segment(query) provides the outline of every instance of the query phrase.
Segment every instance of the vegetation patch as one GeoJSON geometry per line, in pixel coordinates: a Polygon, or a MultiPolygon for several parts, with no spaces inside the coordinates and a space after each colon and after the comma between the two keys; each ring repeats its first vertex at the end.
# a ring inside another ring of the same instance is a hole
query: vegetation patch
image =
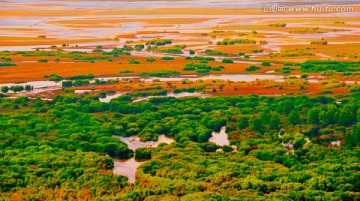
{"type": "Polygon", "coordinates": [[[153,39],[148,41],[147,40],[146,45],[150,45],[163,46],[168,44],[172,44],[172,40],[170,39],[153,39]]]}
{"type": "Polygon", "coordinates": [[[227,45],[242,44],[256,44],[256,40],[250,39],[246,39],[247,38],[243,39],[225,39],[221,41],[219,41],[218,40],[217,45],[227,45]]]}
{"type": "Polygon", "coordinates": [[[181,72],[169,70],[158,70],[160,71],[144,72],[143,72],[138,75],[146,77],[150,76],[157,77],[173,77],[181,74],[179,73],[181,72]]]}
{"type": "Polygon", "coordinates": [[[260,67],[252,65],[253,66],[251,66],[247,68],[246,67],[246,71],[250,71],[248,72],[259,70],[260,68],[260,67]]]}
{"type": "Polygon", "coordinates": [[[338,72],[356,72],[360,71],[360,62],[340,61],[331,61],[313,60],[309,60],[311,61],[307,61],[302,64],[301,63],[300,71],[303,72],[322,72],[332,70],[338,72]]]}

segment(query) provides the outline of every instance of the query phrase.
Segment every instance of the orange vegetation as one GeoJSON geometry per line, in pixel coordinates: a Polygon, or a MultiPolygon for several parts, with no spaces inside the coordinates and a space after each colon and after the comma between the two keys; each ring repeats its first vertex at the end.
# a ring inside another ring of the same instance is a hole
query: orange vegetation
{"type": "Polygon", "coordinates": [[[0,42],[1,46],[22,46],[43,45],[49,45],[68,44],[83,43],[92,42],[96,42],[105,41],[109,39],[94,38],[92,39],[71,39],[57,38],[59,39],[53,38],[40,38],[36,36],[30,37],[10,36],[0,36],[0,42]]]}
{"type": "MultiPolygon", "coordinates": [[[[153,57],[157,60],[152,63],[145,62],[148,57],[130,56],[122,56],[113,59],[113,62],[103,61],[98,61],[93,63],[82,61],[76,61],[74,62],[68,59],[61,59],[61,62],[53,62],[56,57],[44,57],[50,62],[46,63],[42,63],[36,62],[42,57],[24,57],[19,55],[17,56],[11,56],[12,60],[18,65],[14,67],[0,67],[0,77],[1,83],[18,82],[22,82],[34,80],[44,80],[43,76],[53,74],[57,74],[64,77],[72,75],[87,74],[91,73],[97,76],[110,76],[119,75],[120,70],[130,70],[137,74],[142,72],[146,72],[160,70],[175,70],[180,72],[183,74],[195,74],[195,71],[181,71],[187,63],[198,63],[198,61],[188,61],[181,57],[176,57],[174,61],[164,61],[159,57],[153,57]],[[127,60],[134,59],[138,60],[142,64],[129,64],[127,60]],[[119,64],[120,61],[123,64],[119,64]]],[[[221,65],[225,67],[222,71],[212,72],[216,74],[224,74],[247,73],[245,69],[251,65],[249,64],[225,64],[216,61],[212,61],[207,65],[214,66],[219,66],[221,65]]],[[[281,65],[272,65],[274,66],[261,68],[259,72],[265,72],[265,71],[281,67],[281,65]]]]}
{"type": "MultiPolygon", "coordinates": [[[[219,81],[205,80],[201,82],[197,81],[184,84],[185,83],[172,81],[173,82],[143,82],[139,80],[135,80],[131,82],[121,81],[117,84],[113,84],[90,86],[73,87],[73,89],[82,90],[96,90],[90,93],[99,93],[99,91],[105,91],[112,90],[120,92],[129,92],[133,90],[140,90],[144,91],[145,89],[160,85],[164,89],[171,93],[174,88],[180,89],[201,86],[206,86],[205,93],[215,96],[223,96],[246,95],[256,94],[262,96],[270,96],[293,95],[307,95],[312,97],[321,95],[321,93],[324,89],[320,83],[308,83],[304,89],[300,89],[302,80],[298,80],[299,83],[293,85],[290,81],[280,82],[261,80],[250,82],[230,82],[218,80],[219,81]]],[[[342,87],[340,88],[335,88],[331,89],[333,95],[350,93],[348,87],[342,87]]]]}

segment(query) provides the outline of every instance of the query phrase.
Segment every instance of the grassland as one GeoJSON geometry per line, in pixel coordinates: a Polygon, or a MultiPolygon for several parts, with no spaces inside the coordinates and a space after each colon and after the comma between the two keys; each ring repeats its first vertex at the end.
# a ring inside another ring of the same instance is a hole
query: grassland
{"type": "MultiPolygon", "coordinates": [[[[239,1],[212,1],[198,8],[189,1],[179,8],[170,7],[161,8],[165,1],[147,1],[152,8],[133,8],[137,1],[102,1],[70,0],[55,3],[46,1],[26,3],[1,2],[0,43],[0,200],[82,200],[86,201],[113,200],[139,201],[144,200],[172,200],[177,201],[202,200],[359,200],[360,196],[360,114],[360,36],[359,5],[354,5],[355,13],[263,13],[260,7],[243,8],[211,6],[239,3],[239,1]],[[171,144],[161,143],[157,146],[145,141],[156,141],[165,136],[171,144]],[[216,135],[225,135],[224,142],[217,143],[216,135]],[[123,175],[115,170],[123,170],[134,176],[123,175]],[[134,150],[131,145],[139,146],[134,150]]],[[[260,2],[253,0],[245,3],[252,5],[260,2]]]]}
{"type": "MultiPolygon", "coordinates": [[[[208,62],[208,66],[225,66],[221,71],[212,71],[211,74],[284,74],[285,63],[300,63],[310,60],[323,60],[330,59],[342,61],[358,61],[359,53],[359,35],[356,31],[358,18],[351,16],[327,16],[319,14],[313,17],[309,17],[303,13],[288,13],[276,14],[262,13],[261,9],[197,8],[116,9],[101,9],[31,10],[26,7],[41,7],[46,5],[30,5],[24,5],[24,10],[4,10],[1,17],[4,19],[16,17],[27,17],[38,18],[40,26],[35,25],[28,27],[0,27],[5,32],[16,31],[23,34],[0,36],[0,46],[31,46],[44,45],[66,51],[68,48],[91,51],[98,45],[108,48],[120,47],[124,45],[135,46],[155,38],[167,38],[172,40],[173,44],[187,46],[181,50],[187,55],[191,50],[198,56],[207,56],[204,51],[211,50],[222,53],[236,62],[232,64],[221,63],[222,58],[208,62]],[[255,40],[257,44],[216,45],[218,41],[228,40],[243,39],[255,40]],[[77,37],[69,37],[65,34],[54,37],[51,33],[52,26],[56,26],[61,30],[71,30],[77,33],[77,37]],[[260,68],[252,72],[246,69],[254,64],[237,63],[237,61],[273,62],[271,66],[254,65],[260,68]],[[112,29],[103,34],[79,36],[91,29],[101,30],[112,29]],[[320,40],[322,34],[328,45],[310,45],[311,42],[320,40]],[[129,30],[121,24],[136,23],[136,28],[130,26],[129,30]],[[285,24],[285,26],[270,26],[275,24],[285,24]],[[29,32],[35,33],[29,37],[29,32]],[[227,15],[232,18],[223,18],[227,15]],[[56,17],[65,17],[57,20],[56,17]]],[[[147,51],[148,55],[137,52],[130,56],[121,55],[117,57],[110,56],[108,60],[82,61],[67,58],[47,57],[25,57],[18,55],[8,56],[16,66],[0,68],[0,79],[2,83],[13,82],[22,82],[34,80],[44,80],[44,75],[57,74],[63,77],[82,74],[91,73],[98,77],[105,76],[118,76],[119,72],[128,71],[132,73],[126,75],[138,75],[144,72],[151,72],[161,70],[172,70],[184,74],[196,74],[196,71],[183,71],[185,64],[201,62],[185,60],[185,55],[173,55],[168,53],[147,51]],[[161,60],[165,56],[174,56],[175,60],[171,61],[161,60]],[[153,58],[156,62],[146,62],[149,57],[153,58]],[[130,64],[131,59],[140,64],[130,64]],[[44,58],[49,62],[37,62],[44,58]]],[[[279,91],[260,92],[255,86],[248,86],[250,90],[245,90],[243,85],[236,91],[230,87],[223,93],[234,94],[243,94],[242,90],[255,92],[261,94],[280,94],[279,91]]],[[[341,80],[357,80],[357,75],[345,76],[338,73],[336,79],[341,80]]],[[[294,66],[286,76],[301,75],[298,66],[294,66]]],[[[88,53],[87,56],[100,56],[102,53],[88,53]]],[[[309,73],[309,75],[322,75],[322,73],[309,73]]],[[[290,90],[284,94],[295,93],[290,90]]],[[[166,49],[169,47],[161,47],[158,49],[166,49]]]]}
{"type": "MultiPolygon", "coordinates": [[[[97,76],[110,76],[119,75],[119,72],[125,70],[129,70],[134,72],[134,74],[138,74],[142,72],[149,72],[159,70],[173,70],[181,72],[183,74],[193,74],[196,72],[183,71],[183,69],[186,64],[192,63],[195,61],[189,61],[182,57],[176,57],[174,61],[165,61],[160,57],[154,57],[157,61],[153,63],[145,62],[148,57],[134,56],[121,56],[118,58],[113,58],[112,62],[106,61],[97,61],[94,63],[79,61],[74,61],[70,59],[63,59],[59,62],[54,62],[56,57],[42,57],[47,59],[51,62],[44,63],[38,62],[39,58],[37,57],[26,57],[19,55],[10,57],[17,66],[15,67],[2,67],[0,70],[1,71],[0,78],[3,82],[22,82],[34,80],[44,80],[43,75],[58,74],[65,77],[71,75],[86,74],[90,72],[97,76]],[[129,64],[129,60],[134,59],[140,62],[140,64],[129,64]]],[[[207,64],[215,67],[221,65],[225,67],[222,71],[212,73],[219,74],[227,74],[246,73],[246,68],[250,66],[250,64],[226,64],[216,61],[212,61],[207,64]]],[[[269,70],[275,69],[281,65],[274,65],[274,66],[263,68],[260,72],[264,72],[269,70]]]]}

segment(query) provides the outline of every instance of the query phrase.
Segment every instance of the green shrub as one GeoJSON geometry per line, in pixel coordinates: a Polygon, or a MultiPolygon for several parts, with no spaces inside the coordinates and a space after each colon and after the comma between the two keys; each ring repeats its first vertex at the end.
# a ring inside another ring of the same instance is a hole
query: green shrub
{"type": "Polygon", "coordinates": [[[130,64],[140,64],[140,62],[134,59],[132,59],[127,62],[130,64]]]}
{"type": "Polygon", "coordinates": [[[136,44],[135,46],[135,50],[140,51],[144,49],[145,48],[144,44],[136,44]]]}
{"type": "Polygon", "coordinates": [[[47,63],[49,61],[46,59],[39,59],[38,62],[43,63],[47,63]]]}
{"type": "Polygon", "coordinates": [[[221,71],[223,69],[220,67],[213,67],[212,70],[215,71],[221,71]]]}
{"type": "Polygon", "coordinates": [[[134,73],[134,71],[128,70],[123,70],[118,73],[123,74],[127,74],[134,73]]]}
{"type": "Polygon", "coordinates": [[[18,86],[11,86],[10,89],[11,91],[16,92],[20,92],[24,90],[24,87],[19,85],[20,86],[16,85],[18,86]]]}
{"type": "Polygon", "coordinates": [[[347,61],[329,61],[323,60],[325,61],[319,60],[310,60],[301,64],[300,71],[303,72],[322,72],[327,71],[346,72],[351,72],[360,71],[360,64],[359,62],[347,61]]]}
{"type": "Polygon", "coordinates": [[[138,160],[147,160],[151,159],[151,149],[149,148],[139,148],[135,150],[135,159],[138,160]]]}
{"type": "Polygon", "coordinates": [[[247,68],[246,67],[246,71],[255,71],[259,69],[260,69],[260,67],[254,66],[253,65],[251,66],[247,68]]]}
{"type": "Polygon", "coordinates": [[[215,58],[209,57],[193,56],[195,57],[186,57],[185,60],[196,60],[201,62],[205,61],[207,62],[211,61],[215,61],[215,58]]]}
{"type": "Polygon", "coordinates": [[[163,59],[161,60],[174,60],[174,57],[170,57],[166,56],[161,58],[163,59]]]}
{"type": "Polygon", "coordinates": [[[75,80],[73,83],[74,86],[80,86],[89,85],[90,83],[90,81],[88,80],[75,80]]]}
{"type": "Polygon", "coordinates": [[[25,88],[26,91],[29,91],[33,90],[33,86],[29,85],[26,85],[25,88]]]}
{"type": "Polygon", "coordinates": [[[270,26],[277,27],[286,27],[286,23],[277,23],[273,24],[268,25],[270,26]]]}
{"type": "Polygon", "coordinates": [[[332,90],[324,90],[319,93],[321,94],[332,94],[333,93],[332,90]]]}
{"type": "Polygon", "coordinates": [[[142,76],[146,76],[163,77],[170,77],[175,76],[180,74],[181,73],[177,71],[167,70],[158,70],[160,71],[147,72],[143,72],[138,75],[142,76]]]}
{"type": "Polygon", "coordinates": [[[156,61],[156,59],[152,58],[148,58],[147,57],[146,62],[150,62],[151,63],[156,61]]]}
{"type": "Polygon", "coordinates": [[[206,69],[198,69],[197,68],[196,73],[201,74],[205,74],[210,73],[210,70],[206,69]]]}
{"type": "Polygon", "coordinates": [[[172,44],[172,40],[170,39],[153,39],[148,41],[147,40],[146,45],[151,45],[162,46],[168,44],[172,44]]]}
{"type": "Polygon", "coordinates": [[[220,56],[227,56],[227,53],[219,52],[220,51],[211,50],[207,49],[209,50],[205,50],[205,52],[207,55],[220,56]]]}
{"type": "Polygon", "coordinates": [[[242,44],[256,44],[256,41],[252,39],[248,39],[244,38],[246,39],[223,39],[222,41],[218,41],[217,44],[218,45],[227,45],[242,44]]]}
{"type": "Polygon", "coordinates": [[[70,76],[65,79],[70,80],[78,80],[89,79],[91,80],[95,78],[96,77],[92,74],[87,74],[89,75],[80,75],[70,76]]]}
{"type": "Polygon", "coordinates": [[[271,63],[269,62],[262,62],[262,66],[271,66],[271,63]]]}
{"type": "Polygon", "coordinates": [[[309,76],[307,74],[303,74],[302,73],[301,78],[307,78],[309,76]]]}
{"type": "Polygon", "coordinates": [[[16,66],[16,64],[10,63],[0,63],[0,67],[5,67],[16,66]]]}
{"type": "Polygon", "coordinates": [[[63,81],[62,83],[62,87],[72,87],[73,86],[73,82],[71,81],[63,81]]]}
{"type": "Polygon", "coordinates": [[[181,70],[186,71],[194,71],[195,69],[195,67],[193,66],[186,66],[181,70]]]}
{"type": "Polygon", "coordinates": [[[9,91],[9,87],[7,86],[2,86],[1,88],[1,92],[6,93],[9,91]]]}
{"type": "Polygon", "coordinates": [[[234,63],[234,61],[230,59],[224,59],[223,58],[222,63],[234,63]]]}

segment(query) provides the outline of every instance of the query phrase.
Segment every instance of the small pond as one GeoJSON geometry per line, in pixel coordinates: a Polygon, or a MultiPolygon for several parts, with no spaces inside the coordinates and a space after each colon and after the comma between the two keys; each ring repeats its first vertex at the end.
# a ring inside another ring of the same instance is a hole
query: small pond
{"type": "MultiPolygon", "coordinates": [[[[128,182],[133,184],[136,180],[136,172],[137,168],[144,162],[139,162],[134,159],[136,158],[130,158],[132,159],[122,161],[117,159],[114,159],[114,166],[113,173],[119,175],[123,175],[127,177],[128,177],[128,182]]],[[[119,139],[128,145],[129,149],[135,150],[139,148],[146,147],[156,147],[160,144],[163,143],[170,144],[175,141],[174,140],[163,135],[159,135],[158,139],[157,141],[153,141],[141,142],[139,137],[137,136],[126,137],[118,136],[113,136],[119,139]]]]}

